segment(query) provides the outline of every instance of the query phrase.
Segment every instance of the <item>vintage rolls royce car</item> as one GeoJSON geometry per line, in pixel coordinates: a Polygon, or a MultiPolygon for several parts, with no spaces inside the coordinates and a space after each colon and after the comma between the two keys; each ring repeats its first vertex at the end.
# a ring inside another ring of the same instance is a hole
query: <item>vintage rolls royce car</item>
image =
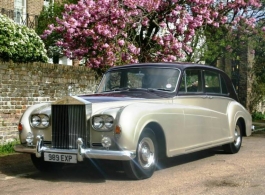
{"type": "Polygon", "coordinates": [[[93,159],[105,159],[122,161],[124,171],[131,179],[143,179],[151,177],[155,170],[158,159],[168,158],[218,146],[222,146],[225,152],[233,154],[239,152],[242,141],[242,136],[250,136],[252,123],[251,115],[238,101],[237,95],[230,79],[224,72],[211,66],[187,63],[144,63],[142,64],[134,64],[110,68],[103,77],[95,93],[90,95],[68,96],[52,103],[44,103],[32,106],[27,109],[21,118],[18,127],[21,144],[15,146],[15,151],[20,152],[30,153],[33,164],[41,171],[47,171],[61,168],[64,163],[78,163],[86,158],[93,159]]]}

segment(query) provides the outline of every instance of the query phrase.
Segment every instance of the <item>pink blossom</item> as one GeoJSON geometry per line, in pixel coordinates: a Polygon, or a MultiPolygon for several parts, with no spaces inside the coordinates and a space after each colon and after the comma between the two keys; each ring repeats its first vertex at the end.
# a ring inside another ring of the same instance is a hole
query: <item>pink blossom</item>
{"type": "Polygon", "coordinates": [[[149,19],[145,17],[142,22],[143,27],[144,26],[148,26],[149,20],[149,19]]]}
{"type": "MultiPolygon", "coordinates": [[[[250,27],[254,27],[255,23],[254,18],[249,18],[245,11],[245,7],[252,8],[257,8],[262,5],[259,0],[240,0],[226,1],[204,0],[188,0],[183,2],[178,0],[167,1],[161,0],[125,0],[121,1],[115,0],[81,0],[76,4],[65,5],[65,11],[62,19],[56,18],[57,24],[51,25],[43,33],[42,38],[46,38],[56,32],[61,36],[57,43],[62,49],[68,57],[81,59],[86,57],[88,66],[98,68],[107,64],[112,66],[125,63],[138,62],[143,52],[147,60],[162,61],[175,61],[184,56],[185,52],[189,53],[193,52],[190,44],[197,31],[209,25],[217,28],[223,26],[229,29],[238,28],[241,22],[250,27]],[[234,19],[228,18],[226,13],[236,14],[234,19]],[[152,47],[147,52],[146,50],[151,42],[152,47]]],[[[265,27],[261,28],[265,33],[265,27]]]]}
{"type": "Polygon", "coordinates": [[[109,46],[106,42],[102,47],[103,48],[109,48],[109,46]]]}
{"type": "Polygon", "coordinates": [[[217,18],[219,14],[218,13],[217,11],[216,11],[212,13],[212,16],[215,18],[217,18]]]}
{"type": "Polygon", "coordinates": [[[219,23],[215,22],[214,21],[213,26],[214,26],[218,28],[219,27],[219,23]]]}
{"type": "Polygon", "coordinates": [[[128,47],[130,52],[132,52],[134,54],[139,54],[140,50],[141,49],[136,47],[132,44],[131,43],[128,47]]]}
{"type": "Polygon", "coordinates": [[[221,19],[221,23],[223,24],[226,23],[228,18],[225,16],[224,15],[221,19]]]}
{"type": "Polygon", "coordinates": [[[75,30],[76,29],[70,28],[66,31],[68,31],[68,33],[72,34],[73,32],[74,34],[75,30]]]}
{"type": "Polygon", "coordinates": [[[161,45],[164,45],[164,41],[161,39],[157,42],[161,45]]]}
{"type": "Polygon", "coordinates": [[[125,41],[120,39],[119,41],[118,39],[118,43],[120,46],[124,46],[125,42],[125,41]]]}
{"type": "Polygon", "coordinates": [[[177,42],[177,41],[172,44],[172,49],[177,49],[175,50],[182,48],[182,43],[181,42],[177,42]]]}
{"type": "Polygon", "coordinates": [[[161,22],[160,25],[163,29],[164,28],[168,25],[164,22],[161,22]]]}

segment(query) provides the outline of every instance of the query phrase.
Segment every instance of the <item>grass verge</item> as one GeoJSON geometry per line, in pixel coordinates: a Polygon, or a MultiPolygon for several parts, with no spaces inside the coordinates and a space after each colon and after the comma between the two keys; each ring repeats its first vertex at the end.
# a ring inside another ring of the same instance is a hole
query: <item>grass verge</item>
{"type": "Polygon", "coordinates": [[[20,143],[19,140],[14,140],[14,141],[6,143],[7,144],[0,145],[0,156],[2,156],[10,154],[15,153],[14,148],[15,145],[20,143]]]}

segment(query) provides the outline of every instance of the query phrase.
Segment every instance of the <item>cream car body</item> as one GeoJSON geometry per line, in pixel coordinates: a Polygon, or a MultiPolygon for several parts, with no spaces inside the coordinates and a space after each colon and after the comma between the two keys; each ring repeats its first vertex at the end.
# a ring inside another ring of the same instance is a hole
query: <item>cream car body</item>
{"type": "Polygon", "coordinates": [[[239,151],[242,140],[242,135],[247,136],[251,135],[251,116],[247,111],[238,101],[230,80],[222,71],[207,66],[187,64],[160,64],[150,64],[132,65],[112,68],[107,72],[100,85],[97,93],[92,95],[84,95],[77,97],[66,97],[54,103],[35,105],[27,109],[21,118],[19,128],[21,144],[15,147],[15,151],[31,153],[32,160],[35,166],[41,170],[55,169],[64,163],[75,163],[86,158],[106,159],[123,161],[125,171],[129,177],[136,179],[148,178],[153,174],[158,157],[171,157],[223,145],[226,152],[235,153],[239,151]],[[144,82],[144,77],[148,75],[158,79],[149,82],[150,86],[166,78],[165,88],[160,88],[161,84],[155,88],[147,87],[144,82]],[[196,92],[192,87],[193,79],[196,79],[196,92]],[[216,90],[217,87],[219,92],[212,92],[209,90],[216,90]],[[64,161],[69,157],[72,161],[64,161]],[[131,86],[125,87],[124,83],[131,86]],[[112,88],[111,85],[119,85],[112,88]]]}

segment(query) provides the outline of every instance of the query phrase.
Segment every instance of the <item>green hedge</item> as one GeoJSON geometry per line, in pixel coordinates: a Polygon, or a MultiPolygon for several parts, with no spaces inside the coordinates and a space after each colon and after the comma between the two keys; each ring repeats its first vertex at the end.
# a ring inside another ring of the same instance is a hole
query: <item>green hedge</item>
{"type": "Polygon", "coordinates": [[[254,112],[252,115],[252,119],[253,121],[258,120],[265,120],[265,114],[261,112],[254,112]]]}
{"type": "Polygon", "coordinates": [[[11,60],[14,62],[47,62],[48,59],[43,41],[41,39],[34,30],[27,27],[23,25],[16,24],[13,20],[5,16],[0,14],[0,60],[8,61],[11,60]]]}

